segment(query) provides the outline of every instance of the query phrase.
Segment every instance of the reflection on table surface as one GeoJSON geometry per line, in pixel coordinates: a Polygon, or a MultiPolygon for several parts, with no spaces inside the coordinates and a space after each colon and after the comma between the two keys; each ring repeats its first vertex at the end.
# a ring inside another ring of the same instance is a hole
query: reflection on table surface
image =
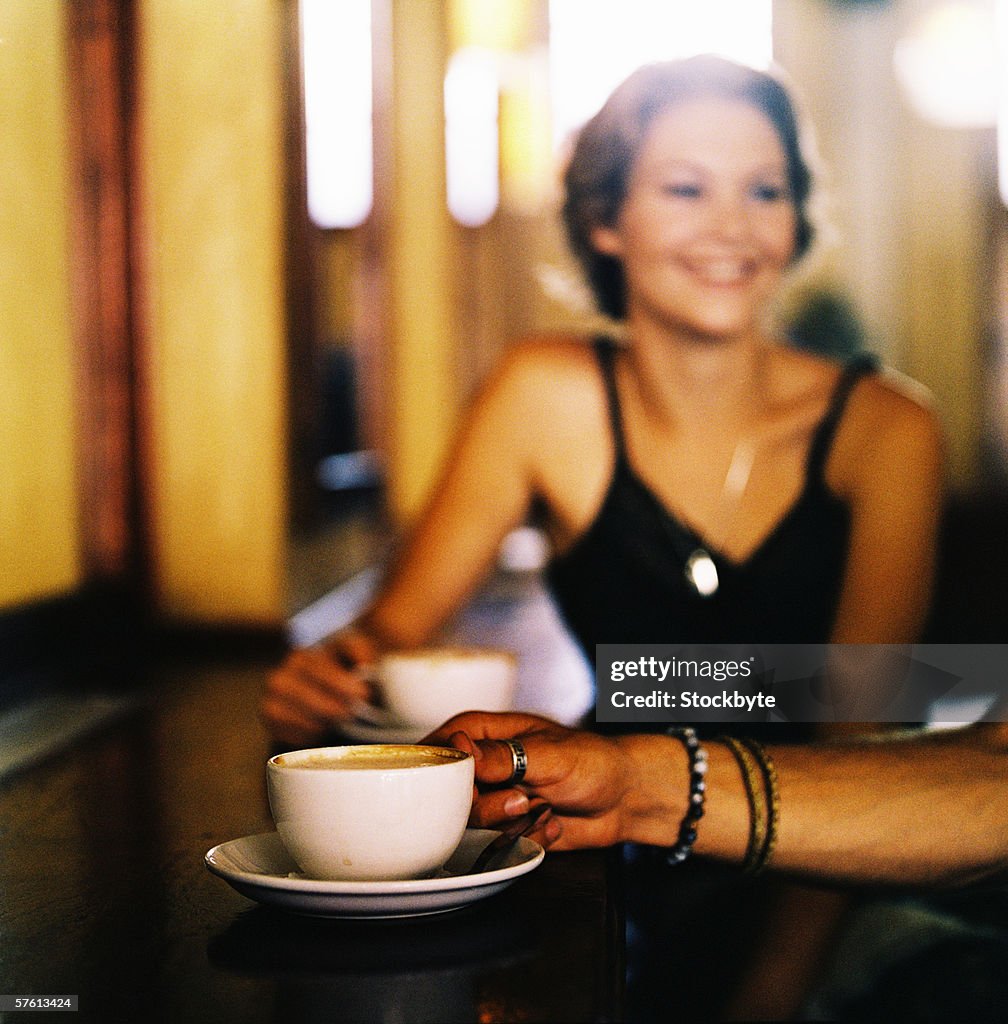
{"type": "Polygon", "coordinates": [[[554,855],[507,890],[470,907],[424,918],[374,922],[308,918],[254,905],[204,869],[203,854],[219,842],[270,830],[263,769],[270,747],[254,715],[265,665],[187,665],[155,671],[144,703],[44,763],[10,776],[0,784],[0,918],[3,922],[0,992],[79,994],[82,1020],[336,1021],[603,1020],[619,1018],[623,982],[620,910],[610,883],[611,856],[600,853],[554,855]]]}
{"type": "Polygon", "coordinates": [[[438,916],[378,922],[299,918],[261,907],[242,913],[208,942],[211,964],[238,977],[271,978],[276,982],[276,1009],[281,1019],[310,1020],[320,1019],[446,1021],[531,1019],[597,1019],[596,993],[580,991],[594,960],[600,922],[590,892],[602,880],[594,867],[576,858],[558,858],[541,879],[522,884],[479,905],[438,916]],[[581,959],[586,974],[572,985],[572,967],[581,959]],[[587,897],[587,912],[578,906],[587,897]]]}

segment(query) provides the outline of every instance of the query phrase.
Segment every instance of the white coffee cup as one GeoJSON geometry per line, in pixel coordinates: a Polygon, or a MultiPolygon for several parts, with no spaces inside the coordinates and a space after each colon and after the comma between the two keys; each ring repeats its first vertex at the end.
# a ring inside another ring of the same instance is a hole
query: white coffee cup
{"type": "Polygon", "coordinates": [[[309,878],[335,880],[381,880],[419,878],[433,874],[448,860],[464,834],[472,802],[474,765],[471,755],[449,748],[417,745],[375,744],[307,749],[276,755],[267,762],[267,781],[270,806],[278,832],[289,854],[309,878]]]}
{"type": "Polygon", "coordinates": [[[431,730],[460,712],[474,710],[499,712],[513,710],[517,675],[517,658],[510,651],[482,648],[445,647],[388,652],[369,670],[368,678],[375,685],[386,721],[431,730]]]}

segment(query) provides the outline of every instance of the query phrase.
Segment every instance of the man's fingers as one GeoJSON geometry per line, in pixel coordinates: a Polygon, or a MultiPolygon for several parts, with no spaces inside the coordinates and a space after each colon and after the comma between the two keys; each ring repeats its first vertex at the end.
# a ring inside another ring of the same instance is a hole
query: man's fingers
{"type": "Polygon", "coordinates": [[[510,835],[525,834],[547,847],[552,846],[563,833],[563,823],[553,814],[551,806],[538,797],[529,798],[521,789],[512,788],[481,794],[474,805],[469,822],[473,827],[494,829],[510,835]],[[525,831],[533,825],[532,831],[525,831]]]}
{"type": "MultiPolygon", "coordinates": [[[[476,763],[476,783],[484,785],[499,785],[510,781],[514,773],[514,763],[511,757],[511,749],[506,740],[486,739],[477,742],[467,733],[460,729],[448,737],[448,745],[467,754],[471,754],[476,763]]],[[[426,741],[433,741],[434,736],[428,736],[426,741]]],[[[521,813],[525,808],[520,808],[513,813],[521,813]]],[[[522,795],[520,790],[509,791],[522,795]]]]}
{"type": "MultiPolygon", "coordinates": [[[[515,756],[511,746],[506,740],[479,740],[474,745],[479,752],[476,765],[476,780],[485,785],[506,784],[514,778],[515,768],[515,756]]],[[[531,768],[531,757],[528,748],[532,744],[531,737],[524,737],[517,741],[524,747],[531,768]]],[[[532,784],[535,780],[529,777],[528,767],[524,776],[532,784]]]]}
{"type": "MultiPolygon", "coordinates": [[[[447,737],[447,744],[459,750],[472,755],[475,759],[481,756],[481,755],[471,738],[463,730],[458,730],[447,737]]],[[[427,743],[432,742],[435,733],[420,742],[427,743]]]]}
{"type": "Polygon", "coordinates": [[[536,715],[515,713],[465,712],[452,718],[430,734],[427,738],[429,742],[446,743],[454,732],[463,731],[474,740],[499,739],[518,736],[523,733],[552,728],[557,729],[562,728],[550,720],[536,715]]]}
{"type": "MultiPolygon", "coordinates": [[[[506,740],[485,739],[477,740],[464,730],[459,729],[446,736],[440,731],[429,736],[424,742],[439,743],[439,736],[443,736],[441,741],[473,755],[476,763],[475,772],[476,782],[483,786],[494,786],[506,784],[514,779],[515,767],[515,759],[511,743],[506,740]]],[[[521,744],[530,760],[528,745],[540,751],[542,746],[535,737],[525,736],[513,741],[521,744]]],[[[524,777],[530,784],[534,784],[535,779],[529,777],[527,767],[524,777]]]]}
{"type": "Polygon", "coordinates": [[[502,789],[480,794],[473,808],[470,819],[472,826],[479,827],[503,829],[517,818],[527,813],[530,805],[529,798],[522,790],[515,788],[502,789]]]}
{"type": "Polygon", "coordinates": [[[551,848],[559,852],[587,848],[604,848],[612,845],[620,839],[614,832],[613,824],[609,819],[572,816],[554,816],[546,824],[544,831],[551,848]]]}

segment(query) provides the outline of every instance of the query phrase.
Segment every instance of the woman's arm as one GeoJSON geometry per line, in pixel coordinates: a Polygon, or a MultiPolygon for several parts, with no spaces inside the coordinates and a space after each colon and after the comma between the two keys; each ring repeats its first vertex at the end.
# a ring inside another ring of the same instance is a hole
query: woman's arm
{"type": "MultiPolygon", "coordinates": [[[[780,790],[779,834],[772,867],[814,879],[854,883],[926,884],[963,882],[1008,868],[1008,723],[989,723],[943,733],[903,735],[767,748],[777,767],[780,790]]],[[[659,735],[608,737],[568,729],[534,716],[471,714],[455,717],[436,732],[433,738],[477,753],[477,781],[483,786],[501,785],[511,775],[511,753],[501,739],[520,737],[529,758],[523,787],[487,788],[474,804],[473,822],[491,827],[525,812],[528,795],[540,795],[554,806],[554,816],[541,835],[555,850],[631,841],[669,847],[675,844],[688,790],[686,753],[678,740],[659,735]]],[[[710,742],[705,813],[698,827],[697,854],[740,863],[747,845],[750,812],[740,770],[726,745],[710,742]]]]}
{"type": "Polygon", "coordinates": [[[505,534],[521,522],[534,495],[543,416],[548,411],[540,368],[538,345],[531,343],[513,348],[479,394],[467,416],[443,472],[378,597],[361,620],[388,645],[411,646],[427,641],[460,607],[491,568],[505,534]]]}
{"type": "Polygon", "coordinates": [[[937,419],[922,397],[883,378],[867,378],[853,394],[827,467],[827,481],[850,502],[852,521],[847,569],[831,640],[836,643],[911,643],[918,640],[929,609],[935,568],[937,535],[943,492],[943,442],[937,419]]]}
{"type": "MultiPolygon", "coordinates": [[[[368,687],[356,670],[384,648],[413,646],[427,642],[464,602],[491,567],[504,535],[521,521],[537,488],[538,461],[548,427],[549,402],[544,400],[550,385],[543,373],[543,345],[529,342],[512,350],[475,400],[427,508],[373,603],[356,623],[313,648],[294,652],[270,675],[260,711],[270,733],[285,743],[302,744],[320,737],[334,722],[351,714],[354,703],[368,699],[368,687]]],[[[560,348],[552,345],[549,359],[554,365],[560,348]]]]}

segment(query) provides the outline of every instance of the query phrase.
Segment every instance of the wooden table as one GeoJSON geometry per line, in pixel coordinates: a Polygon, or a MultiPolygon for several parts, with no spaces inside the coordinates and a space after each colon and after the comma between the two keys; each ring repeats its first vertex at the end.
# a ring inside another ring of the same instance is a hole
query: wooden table
{"type": "Polygon", "coordinates": [[[349,1021],[604,1021],[621,1019],[624,977],[619,872],[609,853],[556,854],[500,895],[448,915],[401,921],[365,922],[305,918],[255,905],[207,872],[201,859],[208,848],[228,839],[270,830],[263,770],[270,746],[254,715],[265,665],[226,663],[164,667],[152,674],[148,695],[133,711],[50,759],[0,782],[0,994],[75,994],[84,1021],[349,1021]]]}

